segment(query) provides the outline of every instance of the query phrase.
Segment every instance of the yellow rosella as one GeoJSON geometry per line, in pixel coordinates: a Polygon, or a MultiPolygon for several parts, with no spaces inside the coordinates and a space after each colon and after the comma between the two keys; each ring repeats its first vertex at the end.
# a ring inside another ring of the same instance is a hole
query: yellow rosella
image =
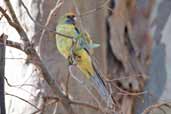
{"type": "MultiPolygon", "coordinates": [[[[60,18],[58,24],[56,28],[56,31],[65,35],[73,37],[74,40],[75,38],[75,42],[74,43],[72,39],[65,37],[67,36],[62,36],[58,34],[56,36],[56,44],[59,52],[68,60],[71,65],[72,63],[71,55],[72,56],[74,56],[74,60],[76,61],[76,65],[84,75],[85,76],[87,80],[91,80],[94,84],[92,85],[96,86],[98,92],[102,98],[103,99],[107,102],[108,98],[110,99],[108,100],[112,100],[105,86],[105,84],[96,68],[94,66],[90,56],[89,49],[94,48],[85,44],[92,44],[92,42],[88,33],[83,34],[85,35],[80,35],[82,34],[76,26],[75,23],[76,25],[75,15],[72,13],[68,13],[66,14],[60,18]],[[77,44],[74,44],[75,43],[77,44]],[[74,45],[76,46],[73,46],[74,45]]],[[[96,44],[95,48],[97,46],[96,44]]],[[[111,102],[113,101],[108,101],[111,102]]]]}

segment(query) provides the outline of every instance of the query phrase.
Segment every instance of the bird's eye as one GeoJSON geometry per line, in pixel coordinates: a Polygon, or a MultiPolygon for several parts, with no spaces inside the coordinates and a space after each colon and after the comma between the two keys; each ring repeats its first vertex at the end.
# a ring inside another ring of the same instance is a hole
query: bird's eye
{"type": "Polygon", "coordinates": [[[70,18],[69,14],[67,17],[68,18],[70,18]]]}

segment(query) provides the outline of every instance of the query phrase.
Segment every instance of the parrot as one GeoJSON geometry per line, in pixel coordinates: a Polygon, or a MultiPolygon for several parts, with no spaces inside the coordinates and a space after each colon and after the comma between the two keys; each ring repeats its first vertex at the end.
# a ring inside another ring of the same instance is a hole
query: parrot
{"type": "MultiPolygon", "coordinates": [[[[69,36],[73,37],[73,39],[57,34],[56,35],[56,42],[57,48],[60,54],[64,56],[65,59],[67,59],[69,64],[74,64],[73,60],[74,61],[75,60],[76,61],[75,65],[83,74],[86,78],[88,80],[92,80],[90,81],[94,82],[94,86],[98,89],[98,93],[106,103],[110,95],[103,80],[100,75],[100,74],[96,68],[91,58],[91,54],[92,48],[95,48],[99,46],[98,44],[93,45],[92,41],[88,32],[82,33],[81,32],[77,27],[76,24],[76,17],[74,13],[66,13],[65,15],[60,17],[58,21],[58,23],[56,27],[56,32],[69,36]],[[73,54],[74,58],[74,59],[71,57],[73,54]],[[75,43],[74,41],[75,39],[75,43]]],[[[111,97],[110,100],[112,100],[111,97]]]]}

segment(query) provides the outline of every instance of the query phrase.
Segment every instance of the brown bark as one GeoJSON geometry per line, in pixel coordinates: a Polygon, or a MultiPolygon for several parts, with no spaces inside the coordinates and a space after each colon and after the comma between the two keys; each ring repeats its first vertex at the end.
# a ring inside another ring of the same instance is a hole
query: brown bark
{"type": "MultiPolygon", "coordinates": [[[[115,94],[114,95],[116,98],[118,95],[117,96],[118,87],[124,90],[131,92],[138,92],[143,91],[144,83],[147,78],[147,68],[149,63],[146,62],[148,61],[146,58],[150,59],[151,55],[152,41],[151,37],[149,37],[150,30],[148,29],[149,25],[149,17],[150,16],[146,17],[141,10],[139,10],[135,0],[118,0],[120,1],[116,1],[116,3],[115,7],[112,12],[107,19],[109,28],[108,27],[109,33],[108,37],[109,43],[108,54],[109,62],[108,67],[108,71],[111,77],[116,79],[114,83],[116,82],[117,87],[117,92],[114,88],[113,90],[115,94]],[[119,77],[121,78],[125,77],[125,79],[118,80],[117,81],[117,77],[119,79],[119,77]],[[145,47],[146,49],[143,48],[145,47]]],[[[136,96],[128,95],[123,94],[125,95],[119,95],[118,100],[119,103],[120,101],[121,106],[120,111],[124,114],[133,114],[134,112],[134,108],[136,96]]],[[[155,5],[150,4],[148,8],[148,15],[150,15],[152,10],[151,6],[155,5]]]]}

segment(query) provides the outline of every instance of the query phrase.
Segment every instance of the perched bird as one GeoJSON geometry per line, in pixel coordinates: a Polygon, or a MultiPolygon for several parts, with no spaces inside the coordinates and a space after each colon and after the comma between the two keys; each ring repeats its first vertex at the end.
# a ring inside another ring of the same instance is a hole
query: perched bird
{"type": "MultiPolygon", "coordinates": [[[[66,14],[60,18],[57,26],[56,29],[57,33],[58,32],[74,38],[75,42],[70,38],[65,37],[67,36],[62,36],[58,34],[56,34],[56,43],[58,50],[69,62],[69,64],[73,64],[73,59],[77,62],[75,63],[76,66],[83,74],[86,78],[88,80],[92,80],[90,81],[94,83],[91,85],[95,86],[95,87],[102,98],[104,100],[107,102],[108,99],[112,100],[110,95],[105,86],[105,84],[96,68],[95,67],[92,61],[90,54],[91,49],[99,46],[97,45],[93,45],[92,41],[89,34],[87,33],[81,33],[77,27],[76,26],[76,19],[75,14],[71,13],[68,13],[66,14]],[[73,57],[70,56],[75,56],[72,58],[73,57]]],[[[110,102],[112,102],[111,100],[110,102]]]]}

